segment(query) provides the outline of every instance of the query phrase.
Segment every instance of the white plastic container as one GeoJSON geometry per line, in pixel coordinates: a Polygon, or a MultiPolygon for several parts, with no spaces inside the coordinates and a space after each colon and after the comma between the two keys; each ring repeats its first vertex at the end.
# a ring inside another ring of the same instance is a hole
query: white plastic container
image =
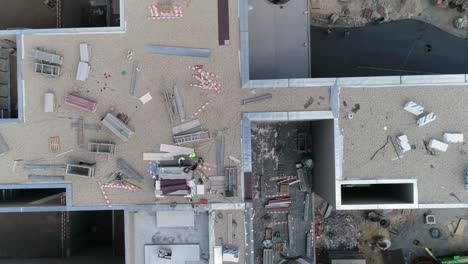
{"type": "Polygon", "coordinates": [[[52,93],[45,93],[44,98],[44,112],[49,113],[54,112],[55,110],[55,95],[52,93]]]}
{"type": "Polygon", "coordinates": [[[444,133],[443,137],[443,141],[446,143],[450,144],[451,143],[463,143],[464,141],[464,135],[461,133],[444,133]]]}
{"type": "Polygon", "coordinates": [[[442,152],[446,152],[448,148],[448,144],[442,142],[435,139],[431,139],[429,142],[428,148],[429,147],[431,149],[437,150],[442,152]]]}

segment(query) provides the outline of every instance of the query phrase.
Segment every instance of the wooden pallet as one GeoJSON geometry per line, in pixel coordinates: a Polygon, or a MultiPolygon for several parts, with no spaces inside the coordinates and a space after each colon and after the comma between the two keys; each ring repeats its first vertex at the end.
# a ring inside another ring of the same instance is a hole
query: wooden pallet
{"type": "Polygon", "coordinates": [[[60,137],[56,136],[57,137],[50,137],[49,140],[49,148],[52,153],[55,154],[59,153],[61,149],[60,137]]]}

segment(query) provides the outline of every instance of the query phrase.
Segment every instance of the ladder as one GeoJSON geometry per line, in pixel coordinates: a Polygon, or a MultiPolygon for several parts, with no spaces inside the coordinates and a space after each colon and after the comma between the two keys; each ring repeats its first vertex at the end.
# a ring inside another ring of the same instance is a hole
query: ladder
{"type": "Polygon", "coordinates": [[[207,130],[203,130],[201,131],[196,133],[184,135],[176,136],[174,136],[174,143],[179,145],[187,143],[200,141],[209,139],[210,138],[209,133],[207,130]]]}

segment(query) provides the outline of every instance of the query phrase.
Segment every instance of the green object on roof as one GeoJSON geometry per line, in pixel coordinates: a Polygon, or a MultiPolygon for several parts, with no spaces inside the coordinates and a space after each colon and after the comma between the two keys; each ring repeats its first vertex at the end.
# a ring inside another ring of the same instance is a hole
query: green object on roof
{"type": "Polygon", "coordinates": [[[449,257],[439,258],[441,264],[457,264],[468,263],[468,256],[452,256],[454,257],[449,257]]]}

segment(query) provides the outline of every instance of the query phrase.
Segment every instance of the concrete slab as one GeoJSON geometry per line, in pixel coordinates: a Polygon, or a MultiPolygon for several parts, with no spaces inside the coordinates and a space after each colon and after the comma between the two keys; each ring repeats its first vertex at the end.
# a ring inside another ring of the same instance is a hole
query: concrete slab
{"type": "Polygon", "coordinates": [[[461,95],[465,93],[466,87],[461,86],[415,87],[392,87],[375,89],[371,88],[342,88],[340,96],[340,125],[344,138],[343,179],[383,179],[416,178],[418,183],[419,204],[435,204],[446,203],[459,204],[468,202],[468,194],[463,187],[463,177],[466,166],[466,157],[463,145],[450,145],[447,152],[432,156],[426,152],[423,141],[433,138],[441,140],[445,132],[455,131],[463,133],[468,131],[468,125],[464,121],[465,105],[461,95]],[[404,103],[414,100],[423,105],[428,112],[434,112],[439,116],[437,120],[423,127],[417,127],[416,122],[417,117],[403,110],[404,103]],[[370,158],[376,150],[383,146],[388,135],[394,137],[405,133],[414,149],[401,155],[400,161],[390,143],[371,160],[370,158]],[[353,113],[353,109],[355,113],[353,119],[346,118],[347,113],[353,113]],[[454,198],[451,192],[460,198],[461,202],[454,198]]]}
{"type": "Polygon", "coordinates": [[[156,224],[158,228],[169,227],[192,227],[194,226],[195,216],[193,211],[161,211],[156,213],[156,224]]]}

